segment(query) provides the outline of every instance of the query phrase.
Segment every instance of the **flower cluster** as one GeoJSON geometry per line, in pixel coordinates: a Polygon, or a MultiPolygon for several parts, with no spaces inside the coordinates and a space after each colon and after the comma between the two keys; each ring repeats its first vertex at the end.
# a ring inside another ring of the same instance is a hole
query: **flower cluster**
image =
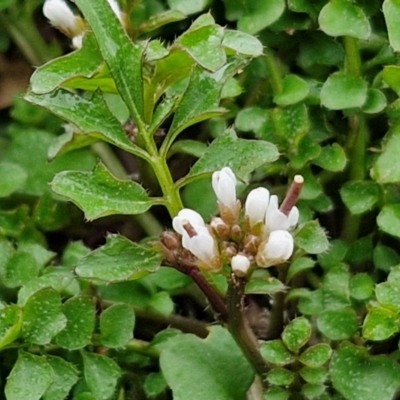
{"type": "Polygon", "coordinates": [[[240,202],[236,196],[236,178],[230,167],[226,167],[212,175],[212,185],[217,198],[220,217],[213,218],[208,226],[196,211],[189,209],[183,209],[173,220],[173,229],[182,236],[182,247],[196,257],[198,266],[202,269],[214,272],[221,270],[223,264],[230,264],[233,272],[239,276],[245,276],[253,266],[265,268],[286,262],[292,255],[294,247],[294,242],[290,231],[298,223],[299,211],[294,205],[297,199],[304,180],[300,175],[295,177],[291,189],[279,208],[277,196],[271,195],[267,189],[262,187],[252,190],[247,197],[243,210],[240,202]]]}
{"type": "MultiPolygon", "coordinates": [[[[72,46],[77,49],[82,47],[82,43],[83,37],[87,29],[85,22],[79,15],[75,14],[65,0],[45,0],[43,7],[43,13],[53,26],[57,28],[70,38],[72,38],[72,46]]],[[[124,24],[125,16],[116,0],[107,0],[110,6],[122,24],[124,24]]]]}

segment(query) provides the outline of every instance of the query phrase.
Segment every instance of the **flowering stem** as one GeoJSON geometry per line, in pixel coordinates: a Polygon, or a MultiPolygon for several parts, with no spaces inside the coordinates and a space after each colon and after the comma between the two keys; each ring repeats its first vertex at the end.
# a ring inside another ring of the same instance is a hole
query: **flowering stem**
{"type": "Polygon", "coordinates": [[[300,175],[295,175],[295,176],[287,194],[285,198],[280,207],[280,211],[286,215],[287,216],[288,216],[291,210],[295,205],[299,197],[302,188],[304,183],[304,178],[300,175]]]}
{"type": "Polygon", "coordinates": [[[197,268],[193,267],[188,269],[187,274],[193,279],[204,294],[206,296],[215,312],[217,313],[222,321],[228,321],[228,311],[226,306],[223,300],[219,295],[208,282],[200,272],[197,268]]]}
{"type": "Polygon", "coordinates": [[[228,292],[228,309],[229,315],[228,324],[228,328],[236,342],[239,346],[247,359],[254,368],[258,375],[263,378],[265,374],[269,372],[270,368],[268,364],[262,356],[259,350],[259,345],[258,341],[250,327],[245,316],[243,304],[246,280],[231,274],[228,292]]]}

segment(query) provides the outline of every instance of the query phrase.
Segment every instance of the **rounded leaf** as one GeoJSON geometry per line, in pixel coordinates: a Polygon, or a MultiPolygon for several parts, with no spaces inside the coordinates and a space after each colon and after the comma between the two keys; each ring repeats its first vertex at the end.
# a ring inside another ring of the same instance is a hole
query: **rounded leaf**
{"type": "Polygon", "coordinates": [[[274,368],[272,369],[271,369],[266,378],[268,382],[272,385],[283,386],[287,386],[291,384],[294,380],[294,373],[284,368],[274,368]]]}
{"type": "Polygon", "coordinates": [[[307,319],[303,317],[299,317],[291,321],[285,328],[282,334],[282,339],[284,343],[289,350],[294,352],[298,352],[301,347],[307,343],[310,338],[312,332],[310,323],[307,319]]]}
{"type": "Polygon", "coordinates": [[[309,92],[309,88],[307,82],[298,76],[293,74],[288,74],[290,75],[285,76],[282,82],[282,91],[274,96],[274,102],[281,106],[285,106],[297,103],[301,101],[306,98],[309,92]]]}
{"type": "Polygon", "coordinates": [[[353,276],[350,280],[350,296],[357,300],[364,301],[372,297],[374,290],[375,283],[371,276],[366,273],[360,273],[353,276]]]}
{"type": "Polygon", "coordinates": [[[289,364],[295,360],[294,356],[289,352],[281,340],[277,338],[277,340],[268,341],[261,344],[260,351],[263,357],[270,363],[279,366],[283,366],[289,364]]]}
{"type": "Polygon", "coordinates": [[[349,338],[354,335],[357,331],[359,325],[356,313],[352,308],[343,308],[341,309],[327,310],[322,312],[318,317],[317,324],[318,329],[327,337],[332,340],[341,340],[349,338]]]}
{"type": "Polygon", "coordinates": [[[311,221],[307,223],[296,233],[295,240],[296,245],[302,249],[306,252],[310,254],[315,254],[322,253],[329,248],[329,243],[327,239],[326,234],[317,221],[311,221]]]}
{"type": "Polygon", "coordinates": [[[318,21],[323,32],[330,36],[349,36],[360,39],[368,39],[371,33],[371,28],[368,20],[361,7],[359,7],[346,0],[330,0],[322,9],[319,15],[318,21]]]}
{"type": "Polygon", "coordinates": [[[392,311],[388,309],[383,308],[375,308],[369,311],[364,321],[362,333],[364,338],[368,340],[379,341],[385,340],[397,333],[399,329],[397,321],[397,314],[392,311]]]}
{"type": "Polygon", "coordinates": [[[342,110],[352,108],[358,108],[363,106],[367,98],[367,88],[368,90],[367,82],[360,77],[342,72],[338,72],[331,75],[323,85],[320,95],[321,97],[321,104],[329,109],[336,110],[342,110]]]}
{"type": "Polygon", "coordinates": [[[392,400],[400,385],[400,367],[396,362],[388,357],[377,356],[375,357],[369,355],[367,349],[357,347],[352,344],[344,342],[334,354],[330,367],[330,374],[333,385],[346,399],[357,400],[392,400]]]}
{"type": "Polygon", "coordinates": [[[364,213],[372,209],[373,206],[378,202],[380,195],[380,189],[378,185],[373,182],[369,181],[349,181],[344,184],[340,190],[340,194],[342,199],[344,203],[351,213],[355,215],[364,213]]]}
{"type": "Polygon", "coordinates": [[[398,238],[400,238],[400,204],[391,204],[383,207],[377,218],[377,222],[378,226],[382,231],[398,238]]]}
{"type": "Polygon", "coordinates": [[[309,367],[315,368],[320,367],[326,363],[330,358],[332,353],[332,349],[329,345],[324,343],[320,343],[306,349],[299,357],[299,361],[309,367]]]}

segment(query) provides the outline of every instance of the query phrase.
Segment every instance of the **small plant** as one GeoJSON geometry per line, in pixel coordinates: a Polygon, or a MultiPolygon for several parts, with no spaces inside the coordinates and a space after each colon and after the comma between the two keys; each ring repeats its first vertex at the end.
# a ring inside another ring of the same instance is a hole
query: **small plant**
{"type": "Polygon", "coordinates": [[[17,98],[9,121],[0,138],[5,145],[0,155],[0,350],[2,354],[0,374],[5,400],[85,400],[174,399],[178,400],[339,399],[394,399],[400,388],[398,344],[400,299],[398,239],[400,235],[399,181],[399,68],[398,63],[400,6],[396,0],[362,2],[349,0],[237,2],[75,0],[74,4],[60,0],[45,0],[42,13],[66,36],[64,46],[74,49],[61,57],[61,46],[45,42],[35,27],[34,14],[39,2],[31,0],[24,7],[16,1],[0,2],[0,20],[31,63],[38,65],[23,100],[17,98]]]}

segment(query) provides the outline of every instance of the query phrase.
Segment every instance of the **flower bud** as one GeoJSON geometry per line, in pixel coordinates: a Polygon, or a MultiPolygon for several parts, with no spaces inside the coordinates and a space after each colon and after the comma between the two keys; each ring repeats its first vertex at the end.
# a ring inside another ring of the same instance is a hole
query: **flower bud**
{"type": "Polygon", "coordinates": [[[222,170],[214,172],[212,176],[212,186],[217,197],[220,214],[223,220],[230,225],[236,222],[239,216],[240,208],[240,203],[237,199],[236,194],[236,178],[232,170],[228,167],[224,167],[222,170]]]}
{"type": "Polygon", "coordinates": [[[177,234],[175,232],[169,231],[165,231],[161,233],[160,239],[161,241],[167,249],[171,250],[175,250],[179,248],[180,248],[180,241],[177,234]]]}
{"type": "Polygon", "coordinates": [[[293,238],[290,233],[285,230],[278,230],[270,233],[268,241],[260,246],[256,259],[257,264],[261,267],[268,267],[280,264],[288,260],[291,256],[293,252],[294,247],[294,243],[293,238]]]}
{"type": "Polygon", "coordinates": [[[79,16],[74,14],[71,9],[64,0],[46,0],[43,6],[43,14],[48,18],[52,25],[53,25],[59,29],[69,37],[73,38],[82,34],[85,28],[83,19],[79,16]]]}
{"type": "Polygon", "coordinates": [[[210,225],[214,232],[215,232],[216,236],[222,239],[227,240],[229,237],[229,230],[230,232],[229,226],[221,219],[223,218],[216,217],[211,220],[211,221],[210,225]]]}
{"type": "Polygon", "coordinates": [[[266,188],[260,187],[253,190],[248,194],[245,205],[245,214],[249,219],[250,224],[251,228],[260,222],[264,222],[266,213],[268,208],[270,193],[266,188]]]}
{"type": "Polygon", "coordinates": [[[239,254],[231,258],[231,267],[234,274],[239,277],[244,277],[247,273],[250,268],[251,265],[250,261],[246,256],[242,254],[239,254]]]}

